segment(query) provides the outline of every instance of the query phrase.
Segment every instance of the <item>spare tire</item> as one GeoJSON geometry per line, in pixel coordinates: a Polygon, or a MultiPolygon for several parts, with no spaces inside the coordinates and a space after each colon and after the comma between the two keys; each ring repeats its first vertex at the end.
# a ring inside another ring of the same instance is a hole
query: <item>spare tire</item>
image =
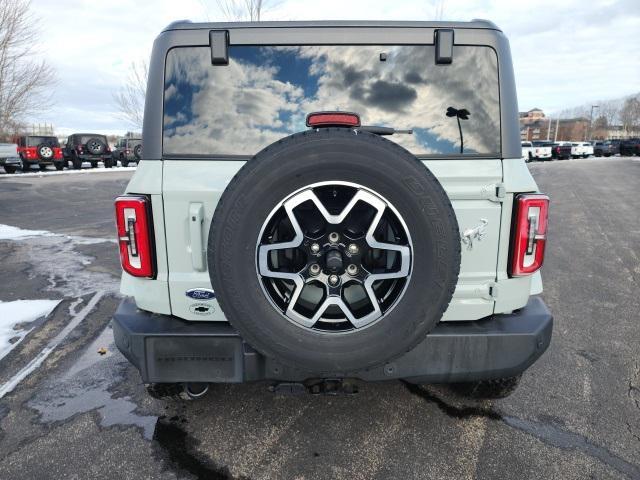
{"type": "Polygon", "coordinates": [[[136,160],[140,160],[141,159],[142,151],[142,146],[143,145],[139,144],[134,147],[133,152],[136,159],[136,160]]]}
{"type": "Polygon", "coordinates": [[[312,374],[346,373],[383,364],[407,352],[420,343],[441,318],[453,295],[460,267],[460,237],[454,211],[443,188],[421,161],[399,145],[371,133],[335,128],[305,131],[274,143],[245,164],[228,185],[215,209],[208,240],[208,263],[211,282],[224,315],[246,341],[264,355],[281,363],[312,374]]]}
{"type": "Polygon", "coordinates": [[[89,153],[95,155],[99,155],[105,152],[106,148],[105,143],[101,139],[97,138],[91,138],[86,142],[85,146],[89,153]]]}
{"type": "Polygon", "coordinates": [[[49,144],[43,143],[39,145],[38,145],[37,149],[36,149],[38,157],[43,160],[50,160],[54,157],[54,153],[53,149],[49,144]]]}

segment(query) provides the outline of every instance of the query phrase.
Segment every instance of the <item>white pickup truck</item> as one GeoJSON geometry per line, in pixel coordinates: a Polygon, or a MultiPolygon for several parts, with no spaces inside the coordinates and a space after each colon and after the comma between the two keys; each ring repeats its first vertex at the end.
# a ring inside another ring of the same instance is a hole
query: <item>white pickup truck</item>
{"type": "Polygon", "coordinates": [[[545,143],[539,142],[533,141],[535,142],[522,142],[522,158],[525,162],[529,162],[535,160],[551,160],[552,156],[551,146],[545,145],[545,143]]]}
{"type": "Polygon", "coordinates": [[[594,148],[592,144],[588,142],[571,142],[571,156],[574,158],[586,158],[594,154],[594,148]]]}
{"type": "Polygon", "coordinates": [[[20,167],[21,163],[19,156],[17,152],[17,145],[10,143],[0,143],[0,165],[3,166],[5,171],[10,174],[15,172],[18,167],[20,167]]]}

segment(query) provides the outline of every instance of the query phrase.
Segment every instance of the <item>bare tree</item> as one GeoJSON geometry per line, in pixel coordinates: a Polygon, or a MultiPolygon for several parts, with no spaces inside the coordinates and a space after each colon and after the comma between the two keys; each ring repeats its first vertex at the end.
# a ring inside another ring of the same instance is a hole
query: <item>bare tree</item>
{"type": "Polygon", "coordinates": [[[248,20],[257,22],[261,20],[261,14],[270,2],[267,0],[217,0],[217,4],[219,9],[225,18],[230,21],[243,21],[248,20]]]}
{"type": "Polygon", "coordinates": [[[51,66],[45,61],[37,58],[35,47],[39,40],[37,19],[30,13],[30,3],[26,0],[0,0],[0,134],[14,133],[29,115],[45,112],[49,108],[51,99],[48,90],[55,80],[55,73],[51,66]]]}
{"type": "Polygon", "coordinates": [[[607,125],[615,125],[618,120],[620,108],[620,100],[609,100],[607,101],[602,101],[596,102],[599,106],[599,115],[605,119],[607,125]]]}
{"type": "Polygon", "coordinates": [[[148,71],[148,64],[145,62],[132,62],[126,81],[119,91],[114,94],[114,100],[118,109],[119,116],[133,127],[139,130],[142,129],[148,71]]]}
{"type": "Polygon", "coordinates": [[[640,126],[640,95],[637,96],[629,97],[625,101],[620,112],[620,118],[623,128],[627,132],[638,129],[640,126]]]}

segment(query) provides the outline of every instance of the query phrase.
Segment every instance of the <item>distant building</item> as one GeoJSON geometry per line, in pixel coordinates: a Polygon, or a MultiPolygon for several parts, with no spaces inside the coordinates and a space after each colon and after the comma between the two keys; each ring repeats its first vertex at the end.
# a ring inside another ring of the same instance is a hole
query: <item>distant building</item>
{"type": "Polygon", "coordinates": [[[538,122],[546,118],[544,113],[540,108],[535,108],[525,112],[519,112],[520,125],[527,125],[538,122]]]}
{"type": "Polygon", "coordinates": [[[554,119],[545,116],[544,112],[541,109],[535,108],[526,112],[519,112],[521,140],[524,141],[549,140],[554,141],[585,141],[589,135],[589,119],[580,117],[571,119],[554,119]]]}

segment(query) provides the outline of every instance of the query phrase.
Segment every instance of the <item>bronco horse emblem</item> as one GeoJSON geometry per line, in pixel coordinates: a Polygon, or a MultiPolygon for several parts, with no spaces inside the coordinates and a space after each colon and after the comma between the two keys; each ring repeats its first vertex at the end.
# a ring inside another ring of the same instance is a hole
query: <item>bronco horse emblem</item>
{"type": "Polygon", "coordinates": [[[466,229],[461,236],[461,241],[467,246],[467,250],[472,250],[474,238],[475,239],[480,242],[486,234],[486,228],[489,222],[485,219],[480,219],[480,224],[473,228],[466,229]]]}

